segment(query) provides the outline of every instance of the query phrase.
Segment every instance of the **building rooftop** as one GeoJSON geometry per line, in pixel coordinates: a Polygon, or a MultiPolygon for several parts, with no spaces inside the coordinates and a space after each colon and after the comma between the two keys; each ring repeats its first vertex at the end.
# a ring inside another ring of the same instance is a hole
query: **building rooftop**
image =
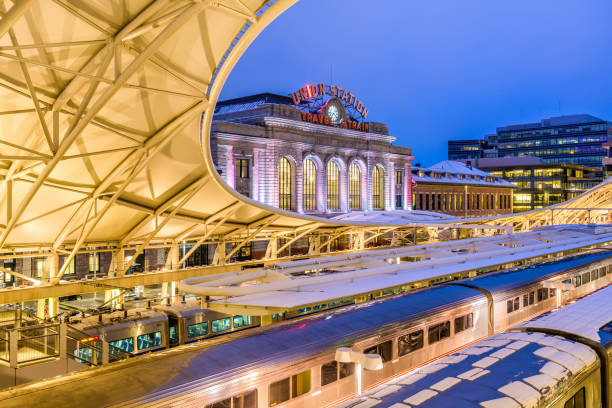
{"type": "Polygon", "coordinates": [[[435,164],[429,167],[412,167],[412,177],[415,182],[428,183],[459,184],[477,185],[499,187],[516,188],[516,186],[500,177],[492,175],[476,168],[469,166],[463,162],[446,160],[435,164]]]}
{"type": "Polygon", "coordinates": [[[606,122],[604,120],[588,114],[577,114],[573,115],[566,115],[544,119],[537,123],[530,123],[510,125],[497,128],[497,132],[508,132],[520,130],[536,129],[550,127],[581,124],[606,122]]]}
{"type": "Polygon", "coordinates": [[[215,115],[222,114],[232,113],[251,110],[265,104],[275,104],[292,105],[291,97],[270,93],[262,93],[253,95],[230,99],[218,102],[215,108],[215,115]]]}
{"type": "Polygon", "coordinates": [[[483,169],[487,169],[508,167],[512,168],[525,167],[561,167],[579,169],[590,171],[599,171],[595,168],[571,163],[549,163],[540,158],[532,156],[525,155],[523,156],[510,156],[490,158],[466,159],[460,161],[472,164],[474,166],[483,169]]]}

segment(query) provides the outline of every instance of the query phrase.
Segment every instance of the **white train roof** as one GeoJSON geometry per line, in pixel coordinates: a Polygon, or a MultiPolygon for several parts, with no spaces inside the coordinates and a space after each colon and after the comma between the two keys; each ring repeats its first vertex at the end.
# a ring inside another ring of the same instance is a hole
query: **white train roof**
{"type": "Polygon", "coordinates": [[[560,309],[522,324],[518,327],[527,328],[550,329],[561,331],[583,337],[596,342],[601,342],[599,331],[601,327],[612,321],[612,286],[608,286],[574,303],[568,305],[560,309]]]}

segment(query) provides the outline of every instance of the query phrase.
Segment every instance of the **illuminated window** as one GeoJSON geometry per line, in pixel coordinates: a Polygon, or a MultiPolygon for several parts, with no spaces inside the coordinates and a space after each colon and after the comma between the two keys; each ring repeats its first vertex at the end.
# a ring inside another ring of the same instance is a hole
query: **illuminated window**
{"type": "Polygon", "coordinates": [[[287,158],[284,157],[280,160],[278,169],[279,175],[279,208],[286,210],[291,210],[293,206],[292,199],[292,170],[290,162],[287,158]]]}
{"type": "Polygon", "coordinates": [[[307,211],[317,210],[316,201],[316,184],[317,174],[315,166],[313,161],[309,159],[304,161],[303,172],[303,209],[307,211]]]}
{"type": "Polygon", "coordinates": [[[349,204],[351,210],[361,210],[361,174],[359,169],[357,165],[353,162],[349,167],[349,204]]]}
{"type": "Polygon", "coordinates": [[[339,193],[339,170],[337,165],[334,161],[329,161],[327,167],[327,208],[330,210],[340,210],[339,193]]]}
{"type": "Polygon", "coordinates": [[[161,332],[150,333],[141,335],[137,337],[137,346],[138,350],[149,348],[161,345],[162,339],[161,332]]]}
{"type": "Polygon", "coordinates": [[[39,278],[43,276],[44,264],[45,259],[37,259],[36,262],[36,269],[37,275],[35,276],[39,277],[39,278]]]}
{"type": "Polygon", "coordinates": [[[373,201],[373,209],[384,209],[384,171],[376,165],[373,170],[372,179],[372,183],[373,201]]]}
{"type": "Polygon", "coordinates": [[[247,159],[237,159],[236,162],[237,174],[239,178],[243,178],[244,179],[249,178],[249,160],[247,159]]]}
{"type": "Polygon", "coordinates": [[[64,273],[67,275],[75,274],[75,258],[73,258],[70,262],[64,273]]]}
{"type": "Polygon", "coordinates": [[[100,254],[98,253],[90,253],[89,256],[89,272],[100,272],[100,268],[99,264],[100,254]]]}

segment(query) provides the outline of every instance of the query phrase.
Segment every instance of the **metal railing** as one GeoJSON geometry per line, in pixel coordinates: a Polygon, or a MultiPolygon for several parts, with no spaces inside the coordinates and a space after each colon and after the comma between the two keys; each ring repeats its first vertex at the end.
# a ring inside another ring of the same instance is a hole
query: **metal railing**
{"type": "Polygon", "coordinates": [[[48,324],[34,326],[18,328],[9,334],[17,333],[17,364],[21,365],[41,360],[52,358],[56,358],[60,356],[60,330],[59,323],[52,323],[48,324]]]}

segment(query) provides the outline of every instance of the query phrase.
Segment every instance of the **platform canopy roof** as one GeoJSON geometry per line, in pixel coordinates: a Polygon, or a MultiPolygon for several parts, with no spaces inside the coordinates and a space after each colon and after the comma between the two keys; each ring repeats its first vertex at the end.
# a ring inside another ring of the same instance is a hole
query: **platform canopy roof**
{"type": "Polygon", "coordinates": [[[78,248],[135,245],[146,246],[153,242],[195,240],[214,234],[224,236],[265,231],[294,231],[330,227],[380,225],[375,221],[328,220],[280,211],[243,197],[227,187],[215,172],[209,149],[209,132],[214,107],[222,86],[239,57],[265,27],[298,0],[224,0],[23,0],[1,2],[0,38],[0,251],[6,253],[40,250],[74,256],[78,248]]]}

